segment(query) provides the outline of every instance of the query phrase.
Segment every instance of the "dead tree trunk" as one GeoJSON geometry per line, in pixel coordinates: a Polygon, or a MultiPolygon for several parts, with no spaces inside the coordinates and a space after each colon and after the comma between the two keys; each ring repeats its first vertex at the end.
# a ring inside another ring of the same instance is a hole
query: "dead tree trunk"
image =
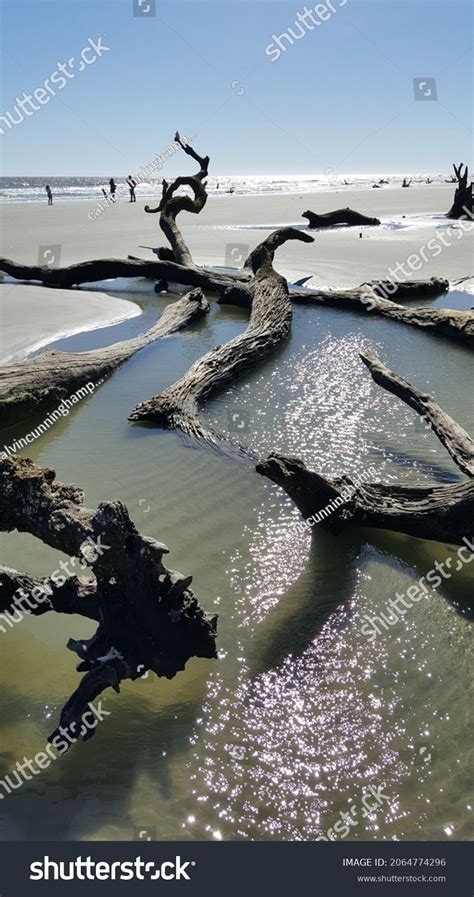
{"type": "MultiPolygon", "coordinates": [[[[447,486],[387,486],[383,484],[354,484],[348,476],[329,479],[307,469],[302,461],[273,453],[265,461],[257,465],[257,472],[279,485],[292,499],[311,526],[316,524],[337,533],[347,526],[353,526],[385,529],[403,533],[417,538],[461,545],[468,523],[474,516],[474,480],[447,486]]],[[[474,443],[470,436],[444,412],[433,398],[418,391],[405,380],[392,372],[382,364],[374,353],[370,352],[360,356],[369,368],[375,381],[402,399],[431,422],[436,434],[463,472],[472,477],[474,468],[474,443]]]]}
{"type": "Polygon", "coordinates": [[[454,170],[457,182],[453,204],[450,210],[447,214],[447,217],[453,219],[459,219],[473,216],[473,205],[472,182],[468,182],[469,171],[466,164],[463,172],[463,162],[459,166],[453,165],[454,170]]]}
{"type": "MultiPolygon", "coordinates": [[[[145,205],[145,211],[149,213],[160,213],[160,226],[171,245],[173,260],[182,265],[193,266],[192,256],[176,223],[176,215],[182,211],[187,211],[193,214],[198,214],[206,204],[207,198],[207,193],[203,182],[208,175],[208,169],[210,160],[209,156],[201,157],[190,145],[183,143],[178,131],[174,137],[186,154],[189,155],[199,163],[200,169],[197,175],[186,177],[179,177],[169,185],[164,179],[161,202],[155,210],[145,205]],[[185,185],[194,191],[194,199],[188,196],[174,196],[176,190],[185,185]]],[[[169,250],[164,251],[169,254],[169,250]]]]}
{"type": "Polygon", "coordinates": [[[345,208],[336,210],[322,214],[315,213],[309,210],[303,212],[301,216],[308,219],[308,225],[310,229],[321,228],[329,228],[337,225],[356,226],[361,226],[365,225],[374,226],[380,225],[380,220],[374,217],[368,217],[347,207],[345,208]]]}
{"type": "Polygon", "coordinates": [[[375,382],[406,403],[425,419],[460,469],[469,477],[474,477],[474,441],[466,431],[444,411],[436,400],[429,394],[418,390],[404,378],[393,372],[380,361],[374,351],[370,350],[360,354],[361,359],[368,368],[375,382]]]}
{"type": "Polygon", "coordinates": [[[0,366],[0,413],[3,427],[29,416],[33,413],[47,409],[52,410],[60,401],[73,393],[78,387],[90,383],[96,384],[142,348],[150,343],[179,331],[209,311],[209,304],[200,289],[195,289],[167,307],[155,325],[145,334],[101,349],[80,353],[72,353],[48,350],[31,359],[12,364],[0,366]]]}
{"type": "MultiPolygon", "coordinates": [[[[121,679],[138,679],[150,670],[160,677],[173,678],[192,657],[216,658],[216,616],[208,616],[203,612],[189,587],[192,579],[167,569],[161,559],[169,550],[153,538],[141,535],[136,529],[125,506],[119,501],[101,503],[95,511],[83,507],[83,494],[79,486],[56,483],[54,470],[38,467],[28,459],[0,459],[0,531],[28,532],[50,546],[79,560],[80,567],[90,567],[96,579],[86,584],[73,577],[58,587],[58,577],[36,579],[6,568],[0,568],[3,612],[20,587],[25,589],[39,609],[23,608],[27,612],[45,613],[51,611],[80,614],[99,623],[94,638],[78,641],[70,640],[68,647],[77,653],[81,661],[77,669],[86,674],[62,711],[59,724],[68,728],[74,723],[78,726],[88,704],[109,686],[118,691],[121,679]],[[44,590],[42,596],[36,594],[36,589],[44,590]]],[[[59,733],[56,729],[50,740],[59,733]]]]}
{"type": "Polygon", "coordinates": [[[375,484],[355,486],[348,476],[329,480],[310,470],[300,460],[273,453],[256,467],[257,472],[267,477],[284,490],[295,503],[310,526],[316,524],[336,533],[348,526],[384,529],[407,534],[417,538],[461,545],[466,532],[466,521],[474,517],[474,482],[437,487],[406,487],[375,484]]]}
{"type": "MultiPolygon", "coordinates": [[[[406,308],[390,299],[380,296],[381,289],[380,282],[375,284],[366,284],[354,289],[342,290],[304,290],[291,292],[291,300],[298,303],[324,305],[381,316],[405,324],[423,329],[427,332],[441,335],[458,341],[471,343],[474,337],[474,312],[427,307],[406,308]]],[[[399,298],[404,298],[404,284],[400,284],[391,293],[399,298]]],[[[410,289],[407,298],[413,298],[413,293],[416,289],[416,282],[410,282],[410,289]]],[[[423,293],[427,286],[427,282],[420,282],[418,285],[423,293]]]]}
{"type": "Polygon", "coordinates": [[[179,429],[188,435],[203,438],[209,443],[216,444],[217,437],[202,425],[198,415],[198,404],[233,380],[239,374],[273,352],[283,340],[289,336],[292,313],[286,280],[274,271],[272,264],[275,249],[288,240],[312,241],[313,237],[290,228],[272,234],[252,252],[244,267],[252,273],[250,288],[253,301],[249,323],[244,333],[221,346],[216,347],[196,362],[181,379],[160,394],[138,405],[128,418],[133,421],[150,421],[162,427],[179,429]]]}

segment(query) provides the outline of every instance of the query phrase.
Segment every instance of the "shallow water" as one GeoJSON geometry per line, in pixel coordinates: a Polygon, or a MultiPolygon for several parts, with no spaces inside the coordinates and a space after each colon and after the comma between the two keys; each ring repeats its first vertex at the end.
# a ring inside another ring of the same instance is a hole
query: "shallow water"
{"type": "MultiPolygon", "coordinates": [[[[105,499],[122,498],[140,530],[168,543],[170,566],[194,577],[193,586],[205,610],[219,612],[219,661],[194,660],[171,682],[149,678],[123,686],[121,695],[106,693],[104,705],[110,713],[91,741],[79,745],[0,804],[0,836],[4,839],[129,839],[142,828],[158,839],[312,839],[325,834],[345,810],[351,812],[350,839],[467,839],[473,836],[469,771],[472,766],[472,738],[469,727],[472,698],[472,572],[467,565],[411,609],[403,619],[371,641],[360,631],[364,621],[456,549],[384,532],[348,531],[336,537],[319,531],[284,541],[298,515],[290,501],[244,461],[220,456],[173,433],[127,423],[129,410],[179,377],[203,353],[246,327],[246,312],[213,305],[210,317],[182,334],[147,347],[30,447],[29,456],[55,469],[60,480],[80,483],[90,507],[105,499]],[[377,811],[367,812],[361,800],[370,787],[383,791],[377,811]]],[[[361,475],[371,466],[383,482],[453,482],[460,474],[442,446],[414,412],[375,384],[357,354],[372,344],[389,366],[436,394],[444,408],[473,433],[472,358],[465,348],[394,323],[335,310],[295,306],[292,337],[279,352],[207,405],[203,415],[216,427],[236,435],[263,457],[272,449],[295,455],[326,475],[361,475]]],[[[63,704],[78,682],[74,656],[65,649],[67,638],[88,636],[94,627],[81,618],[48,615],[24,621],[1,637],[2,694],[0,778],[23,756],[32,757],[42,749],[63,704]]],[[[58,346],[81,351],[147,330],[169,299],[135,294],[145,314],[119,326],[62,341],[58,346]]],[[[40,575],[56,569],[60,555],[27,535],[2,535],[2,562],[40,575]]],[[[36,427],[38,418],[1,433],[2,445],[36,427]]]]}

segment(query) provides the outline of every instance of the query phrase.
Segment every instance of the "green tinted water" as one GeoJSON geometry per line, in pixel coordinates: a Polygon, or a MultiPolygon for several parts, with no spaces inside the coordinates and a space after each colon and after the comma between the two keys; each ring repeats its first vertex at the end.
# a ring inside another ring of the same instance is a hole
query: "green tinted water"
{"type": "MultiPolygon", "coordinates": [[[[143,828],[159,839],[312,839],[326,832],[348,810],[353,821],[348,839],[435,839],[472,837],[470,705],[472,701],[472,624],[468,605],[473,568],[466,567],[412,608],[401,621],[370,642],[360,631],[365,618],[383,610],[388,598],[405,589],[455,549],[387,533],[349,531],[337,537],[319,531],[285,542],[285,535],[298,515],[288,499],[246,463],[222,457],[175,434],[126,422],[134,404],[162,390],[207,350],[239,333],[247,325],[245,312],[213,305],[211,317],[183,334],[147,347],[31,446],[28,453],[36,462],[56,468],[59,480],[81,484],[89,507],[104,499],[123,499],[140,530],[168,543],[170,566],[194,577],[193,587],[205,609],[219,612],[219,661],[194,660],[172,682],[147,679],[123,686],[121,695],[106,693],[104,705],[110,714],[91,741],[81,744],[0,803],[0,832],[3,839],[130,839],[143,828]],[[361,800],[370,785],[384,789],[378,811],[368,814],[361,800]]],[[[389,322],[326,309],[295,307],[292,337],[278,354],[208,404],[204,414],[215,427],[235,432],[262,456],[273,449],[296,455],[325,475],[358,474],[373,466],[385,482],[449,482],[459,479],[458,471],[441,445],[414,412],[374,384],[357,353],[373,344],[388,365],[437,395],[444,408],[473,433],[472,360],[465,348],[389,322]]],[[[26,620],[0,637],[2,681],[0,777],[42,749],[64,702],[78,684],[74,655],[65,650],[67,638],[88,636],[95,627],[81,618],[47,615],[26,620]]],[[[27,535],[2,535],[2,562],[18,569],[46,575],[57,567],[60,556],[27,535]]],[[[135,334],[151,325],[167,299],[137,295],[145,315],[117,327],[61,342],[61,348],[86,349],[135,334]]],[[[40,418],[2,432],[1,445],[32,430],[40,418]]],[[[473,297],[457,296],[456,301],[469,308],[473,297]]],[[[466,520],[466,536],[474,538],[474,527],[466,520]]]]}

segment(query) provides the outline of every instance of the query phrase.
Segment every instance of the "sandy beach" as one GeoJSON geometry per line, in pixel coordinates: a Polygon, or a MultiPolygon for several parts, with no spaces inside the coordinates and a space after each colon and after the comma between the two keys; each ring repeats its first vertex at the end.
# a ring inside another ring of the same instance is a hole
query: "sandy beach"
{"type": "Polygon", "coordinates": [[[22,284],[0,284],[0,318],[2,324],[0,338],[0,361],[5,363],[19,360],[58,339],[116,324],[140,314],[140,309],[135,303],[98,292],[89,291],[81,294],[80,301],[69,290],[53,290],[37,285],[33,286],[22,284]]]}
{"type": "MultiPolygon", "coordinates": [[[[435,275],[453,280],[472,274],[468,261],[472,256],[472,233],[463,233],[458,224],[442,217],[452,198],[452,185],[304,194],[278,194],[239,196],[211,196],[199,217],[182,212],[180,225],[197,264],[239,266],[247,254],[263,237],[265,232],[284,226],[305,224],[301,216],[306,209],[323,212],[346,206],[381,219],[382,227],[342,228],[314,232],[315,242],[312,246],[290,241],[280,249],[275,263],[278,270],[291,280],[311,274],[311,286],[330,287],[355,286],[369,279],[388,276],[390,267],[403,262],[434,238],[439,242],[438,254],[431,253],[419,272],[409,275],[425,279],[435,275]],[[445,242],[440,242],[439,234],[445,233],[445,242]]],[[[65,202],[49,208],[44,204],[11,204],[2,207],[3,229],[0,254],[26,264],[36,264],[40,247],[60,247],[60,265],[67,265],[93,258],[126,257],[130,254],[145,258],[155,258],[150,250],[165,243],[156,215],[145,215],[139,196],[137,203],[118,202],[93,221],[88,217],[93,207],[90,202],[65,202]]],[[[115,323],[139,313],[138,307],[129,301],[82,289],[80,303],[72,292],[22,285],[11,288],[7,282],[0,290],[0,310],[5,321],[0,350],[3,361],[20,357],[63,336],[115,323]]]]}

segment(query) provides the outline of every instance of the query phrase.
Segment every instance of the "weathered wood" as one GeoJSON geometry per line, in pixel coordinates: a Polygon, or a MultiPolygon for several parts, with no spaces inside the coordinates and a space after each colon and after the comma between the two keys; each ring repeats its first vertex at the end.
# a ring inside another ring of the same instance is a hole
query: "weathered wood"
{"type": "MultiPolygon", "coordinates": [[[[308,469],[302,461],[273,452],[265,461],[258,464],[256,470],[282,488],[290,496],[310,525],[318,525],[337,533],[346,526],[370,527],[400,532],[417,538],[461,545],[474,517],[474,480],[445,486],[404,486],[377,484],[355,484],[346,476],[330,479],[308,469]]],[[[460,469],[472,477],[474,466],[474,441],[438,404],[432,397],[417,390],[408,382],[384,366],[372,351],[360,354],[376,382],[403,400],[430,421],[436,434],[460,469]]]]}
{"type": "Polygon", "coordinates": [[[54,408],[61,400],[70,395],[80,386],[89,383],[97,384],[120,365],[145,346],[157,340],[179,331],[209,311],[209,304],[200,289],[195,289],[167,307],[155,325],[142,335],[104,348],[80,353],[70,353],[50,349],[31,359],[0,366],[0,414],[3,427],[18,421],[38,411],[54,408]]]}
{"type": "Polygon", "coordinates": [[[447,215],[449,219],[473,218],[473,194],[472,190],[473,186],[472,182],[469,182],[469,173],[468,166],[465,164],[463,172],[463,162],[459,166],[453,165],[455,176],[453,182],[457,181],[453,204],[447,215]]]}
{"type": "MultiPolygon", "coordinates": [[[[291,300],[296,303],[324,305],[386,317],[399,323],[422,328],[427,332],[437,334],[462,342],[471,342],[474,338],[474,312],[428,307],[406,308],[390,299],[383,298],[372,285],[367,284],[353,289],[341,290],[296,290],[291,292],[291,300]]],[[[420,286],[423,290],[426,282],[420,282],[420,286]]],[[[396,296],[403,299],[403,291],[396,296]]],[[[404,284],[400,284],[397,290],[402,290],[404,284]]],[[[413,293],[408,297],[413,299],[413,293]]]]}
{"type": "Polygon", "coordinates": [[[404,533],[413,537],[453,544],[461,544],[474,514],[474,481],[445,486],[417,487],[388,486],[381,484],[355,485],[349,477],[327,479],[306,467],[302,461],[272,452],[267,459],[256,466],[257,472],[271,480],[283,489],[295,503],[309,524],[313,525],[312,517],[318,515],[336,501],[341,502],[322,519],[317,521],[317,525],[337,533],[347,526],[365,527],[383,529],[404,533]]]}
{"type": "Polygon", "coordinates": [[[287,283],[285,279],[274,271],[272,264],[274,250],[288,240],[312,242],[313,238],[299,231],[289,228],[271,235],[255,249],[249,258],[248,265],[253,275],[250,284],[252,295],[252,310],[247,328],[243,333],[221,346],[216,347],[196,362],[181,379],[148,401],[140,403],[132,412],[129,419],[133,421],[150,421],[159,426],[179,429],[188,435],[199,437],[214,445],[217,441],[215,435],[202,425],[198,413],[198,404],[215,392],[234,380],[236,376],[273,352],[289,334],[292,315],[287,283]]]}
{"type": "Polygon", "coordinates": [[[301,216],[308,219],[308,225],[310,229],[323,228],[328,228],[339,225],[354,226],[376,226],[381,224],[380,220],[375,217],[369,217],[347,207],[343,209],[338,209],[324,214],[320,214],[307,210],[301,216]]]}
{"type": "Polygon", "coordinates": [[[180,264],[192,266],[193,262],[191,254],[183,237],[176,223],[176,216],[182,211],[187,211],[193,214],[198,214],[206,204],[207,194],[203,182],[208,175],[209,156],[203,157],[199,156],[193,148],[182,140],[178,131],[175,136],[175,141],[179,144],[186,154],[195,159],[200,164],[200,171],[194,176],[178,177],[170,184],[163,180],[162,198],[158,207],[153,209],[146,204],[144,212],[153,213],[160,213],[160,226],[170,243],[174,261],[180,264]],[[175,191],[184,186],[190,187],[194,193],[194,199],[186,195],[175,196],[175,191]]]}
{"type": "Polygon", "coordinates": [[[37,281],[51,287],[71,288],[78,285],[122,277],[134,278],[139,277],[155,280],[162,279],[215,292],[234,285],[240,280],[248,280],[236,274],[231,275],[195,266],[180,265],[170,260],[147,260],[134,258],[122,259],[103,259],[91,260],[64,267],[50,268],[46,266],[29,266],[18,264],[6,258],[0,258],[0,271],[20,281],[37,281]]]}
{"type": "MultiPolygon", "coordinates": [[[[92,639],[68,642],[81,659],[78,669],[86,674],[62,711],[60,724],[67,727],[74,721],[78,724],[89,703],[110,685],[118,691],[121,679],[138,679],[149,669],[160,677],[173,678],[186,664],[191,657],[216,658],[216,616],[205,615],[190,587],[192,577],[185,577],[166,568],[161,560],[168,551],[166,546],[138,532],[122,502],[102,502],[95,511],[84,507],[82,490],[77,486],[57,483],[54,470],[39,467],[27,459],[2,459],[0,463],[0,531],[28,532],[52,547],[80,560],[92,570],[95,579],[84,592],[84,587],[72,580],[68,583],[69,596],[60,589],[54,594],[54,583],[44,578],[40,581],[53,591],[50,610],[79,613],[100,623],[92,639]]],[[[2,568],[0,582],[10,596],[14,586],[27,585],[34,581],[24,574],[2,568]]]]}
{"type": "Polygon", "coordinates": [[[381,362],[373,350],[369,350],[360,354],[360,358],[368,368],[375,382],[406,403],[425,419],[460,469],[470,477],[474,477],[474,441],[466,431],[451,417],[446,413],[432,396],[415,388],[404,378],[394,373],[381,362]]]}
{"type": "Polygon", "coordinates": [[[368,282],[361,286],[372,288],[378,296],[399,302],[404,300],[411,301],[423,299],[430,299],[441,295],[449,290],[449,282],[446,278],[433,277],[427,280],[409,280],[401,282],[397,282],[389,280],[384,280],[368,282]]]}

